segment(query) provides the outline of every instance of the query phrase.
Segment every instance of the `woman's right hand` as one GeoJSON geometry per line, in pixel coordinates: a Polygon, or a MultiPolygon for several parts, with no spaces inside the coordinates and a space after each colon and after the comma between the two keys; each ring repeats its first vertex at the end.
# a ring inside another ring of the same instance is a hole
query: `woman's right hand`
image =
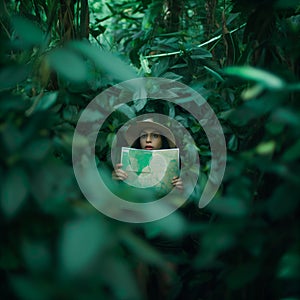
{"type": "Polygon", "coordinates": [[[120,180],[125,181],[123,180],[127,179],[128,175],[125,171],[120,168],[122,168],[122,164],[118,163],[120,164],[116,164],[115,168],[112,174],[112,178],[115,180],[120,180]]]}

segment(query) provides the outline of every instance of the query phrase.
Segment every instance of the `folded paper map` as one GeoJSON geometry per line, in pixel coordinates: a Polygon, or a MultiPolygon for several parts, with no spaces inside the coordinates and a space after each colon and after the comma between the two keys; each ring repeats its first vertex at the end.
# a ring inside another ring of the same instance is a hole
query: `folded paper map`
{"type": "Polygon", "coordinates": [[[156,150],[145,150],[123,147],[122,148],[121,159],[122,169],[129,175],[125,182],[130,185],[139,188],[154,188],[156,194],[163,195],[169,193],[172,189],[172,178],[175,176],[179,176],[179,148],[156,150]]]}

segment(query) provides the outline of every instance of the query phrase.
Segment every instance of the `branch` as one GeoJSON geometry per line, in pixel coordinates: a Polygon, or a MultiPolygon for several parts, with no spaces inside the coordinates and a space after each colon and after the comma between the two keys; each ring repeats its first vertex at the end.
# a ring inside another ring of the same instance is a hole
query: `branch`
{"type": "MultiPolygon", "coordinates": [[[[149,58],[164,57],[171,56],[179,54],[182,55],[184,52],[181,50],[177,51],[168,53],[157,54],[153,55],[143,56],[143,58],[149,58]]],[[[197,46],[198,47],[202,47],[215,41],[220,39],[223,35],[221,34],[217,36],[197,46]]],[[[237,28],[229,32],[231,34],[237,31],[246,26],[246,23],[243,24],[237,28]]],[[[187,50],[187,52],[190,51],[192,50],[187,50]]]]}

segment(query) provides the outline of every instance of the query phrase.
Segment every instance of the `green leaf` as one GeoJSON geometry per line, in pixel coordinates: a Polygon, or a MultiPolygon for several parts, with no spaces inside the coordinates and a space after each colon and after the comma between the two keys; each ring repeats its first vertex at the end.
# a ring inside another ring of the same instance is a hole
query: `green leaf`
{"type": "Polygon", "coordinates": [[[121,104],[117,106],[115,106],[115,108],[116,110],[124,114],[128,119],[132,119],[136,117],[136,116],[135,112],[133,108],[126,104],[121,104]]]}
{"type": "Polygon", "coordinates": [[[274,151],[276,146],[276,142],[274,140],[270,140],[272,141],[263,142],[258,145],[255,150],[256,150],[257,153],[261,155],[266,155],[273,154],[274,151]]]}
{"type": "Polygon", "coordinates": [[[45,242],[37,241],[24,240],[23,244],[22,245],[22,251],[23,255],[26,265],[31,271],[36,272],[41,272],[47,270],[51,265],[51,257],[49,249],[49,244],[48,246],[45,242]]]}
{"type": "Polygon", "coordinates": [[[289,162],[298,160],[300,157],[300,140],[298,140],[290,147],[285,151],[282,157],[282,160],[286,162],[289,162]]]}
{"type": "Polygon", "coordinates": [[[178,80],[178,81],[184,77],[173,72],[167,72],[163,74],[162,77],[165,78],[172,80],[178,80]]]}
{"type": "Polygon", "coordinates": [[[217,81],[222,82],[224,81],[223,77],[218,73],[212,69],[206,66],[203,67],[217,80],[217,81]]]}
{"type": "Polygon", "coordinates": [[[30,67],[25,65],[11,65],[4,68],[1,68],[0,73],[0,90],[3,90],[15,87],[17,84],[23,81],[27,78],[28,78],[30,70],[30,67]]]}
{"type": "Polygon", "coordinates": [[[44,41],[44,34],[40,28],[35,24],[29,20],[23,17],[17,16],[13,17],[12,21],[13,27],[14,27],[16,36],[22,40],[25,44],[26,45],[30,46],[35,45],[42,45],[44,41]]]}
{"type": "Polygon", "coordinates": [[[208,256],[213,253],[217,254],[218,252],[225,251],[231,248],[236,243],[235,238],[233,234],[232,229],[229,224],[228,226],[224,224],[212,224],[204,233],[204,234],[201,241],[201,246],[202,251],[207,252],[208,256]]]}
{"type": "Polygon", "coordinates": [[[300,122],[299,115],[300,114],[295,111],[293,111],[290,109],[281,107],[281,108],[276,109],[272,114],[272,120],[275,122],[286,124],[291,126],[300,127],[300,122]]]}
{"type": "Polygon", "coordinates": [[[140,111],[144,108],[148,101],[147,99],[137,99],[139,100],[135,100],[134,103],[134,107],[137,113],[138,112],[140,111]]]}
{"type": "Polygon", "coordinates": [[[212,53],[207,50],[203,48],[199,47],[195,48],[192,48],[194,49],[190,50],[192,60],[193,59],[203,59],[212,58],[212,53]]]}
{"type": "Polygon", "coordinates": [[[53,295],[52,291],[53,287],[50,287],[45,281],[40,279],[41,278],[33,278],[28,276],[13,275],[10,281],[13,287],[14,292],[18,295],[18,299],[25,300],[48,300],[53,299],[53,295]]]}
{"type": "Polygon", "coordinates": [[[292,191],[294,189],[285,183],[284,185],[278,186],[275,190],[272,195],[267,202],[267,211],[270,217],[274,220],[280,219],[288,216],[289,215],[294,213],[297,208],[299,204],[299,199],[295,193],[291,193],[291,189],[292,191]]]}
{"type": "Polygon", "coordinates": [[[43,139],[39,139],[31,142],[27,145],[24,148],[21,153],[22,158],[26,160],[40,161],[40,160],[44,159],[49,152],[51,148],[52,144],[50,140],[49,140],[45,138],[43,139]]]}
{"type": "Polygon", "coordinates": [[[289,251],[283,255],[280,261],[278,268],[277,276],[280,278],[289,279],[300,279],[300,254],[295,251],[289,251]]]}
{"type": "Polygon", "coordinates": [[[132,273],[132,268],[127,261],[121,258],[114,256],[107,256],[101,264],[103,268],[103,272],[102,277],[104,282],[109,286],[112,291],[114,295],[113,299],[120,300],[130,299],[135,300],[142,299],[136,279],[133,272],[132,273]]]}
{"type": "Polygon", "coordinates": [[[299,9],[299,0],[277,0],[275,3],[275,7],[278,9],[296,9],[298,7],[299,9]]]}
{"type": "Polygon", "coordinates": [[[210,210],[221,215],[231,217],[243,217],[247,215],[248,213],[248,208],[246,204],[243,200],[237,198],[231,197],[232,198],[227,197],[229,198],[217,198],[210,202],[208,206],[207,206],[209,210],[210,210]]]}
{"type": "Polygon", "coordinates": [[[241,67],[227,67],[224,71],[225,74],[242,78],[242,79],[254,81],[258,83],[266,88],[273,89],[281,89],[285,86],[285,82],[280,78],[275,75],[263,70],[256,68],[248,66],[245,66],[241,67]]]}
{"type": "MultiPolygon", "coordinates": [[[[75,105],[68,105],[68,106],[64,108],[63,113],[63,119],[71,123],[77,123],[79,117],[78,110],[77,106],[75,105]]],[[[90,114],[91,120],[95,117],[93,114],[94,112],[90,110],[88,110],[89,114],[90,114]]],[[[98,116],[98,113],[97,114],[98,116]]]]}
{"type": "Polygon", "coordinates": [[[120,81],[124,81],[132,79],[137,77],[137,74],[135,70],[118,57],[112,53],[100,50],[100,49],[93,46],[85,42],[80,42],[76,41],[71,43],[70,46],[78,51],[95,63],[96,67],[106,73],[111,75],[114,78],[120,81]]]}
{"type": "Polygon", "coordinates": [[[150,237],[152,232],[152,237],[156,236],[157,235],[167,236],[169,238],[177,238],[183,235],[184,231],[185,231],[186,227],[185,219],[178,213],[174,213],[160,220],[153,222],[149,224],[146,224],[145,228],[150,237]]]}
{"type": "Polygon", "coordinates": [[[75,275],[83,271],[92,266],[95,261],[103,251],[109,245],[107,229],[103,221],[98,217],[87,217],[66,223],[62,232],[60,248],[60,258],[63,271],[70,275],[75,275]]]}
{"type": "Polygon", "coordinates": [[[226,277],[226,281],[230,289],[237,289],[241,288],[250,282],[254,280],[257,275],[259,274],[260,268],[258,264],[253,262],[248,262],[235,267],[226,277]]]}
{"type": "Polygon", "coordinates": [[[264,86],[260,84],[257,84],[253,86],[246,89],[242,92],[241,96],[243,100],[249,100],[258,96],[263,92],[264,88],[264,86]]]}
{"type": "Polygon", "coordinates": [[[54,50],[48,54],[48,58],[50,66],[60,75],[69,80],[74,81],[83,81],[87,79],[88,72],[87,71],[87,65],[85,61],[79,55],[72,51],[68,49],[64,48],[60,48],[54,50]]]}
{"type": "Polygon", "coordinates": [[[49,108],[55,104],[57,99],[58,94],[57,90],[56,92],[51,92],[45,93],[43,97],[40,100],[35,108],[35,110],[45,110],[49,108]]]}
{"type": "Polygon", "coordinates": [[[228,143],[228,150],[235,151],[237,150],[238,146],[238,139],[236,135],[232,135],[229,140],[228,143]]]}
{"type": "Polygon", "coordinates": [[[126,245],[133,253],[147,262],[158,266],[163,266],[164,264],[164,259],[162,255],[157,250],[137,236],[128,231],[122,231],[122,233],[121,237],[124,242],[126,245]]]}
{"type": "Polygon", "coordinates": [[[29,188],[28,190],[29,184],[27,175],[24,170],[18,167],[15,167],[9,171],[4,180],[2,184],[1,195],[1,206],[3,211],[6,216],[10,218],[15,216],[16,214],[21,208],[25,201],[28,194],[29,188]]]}

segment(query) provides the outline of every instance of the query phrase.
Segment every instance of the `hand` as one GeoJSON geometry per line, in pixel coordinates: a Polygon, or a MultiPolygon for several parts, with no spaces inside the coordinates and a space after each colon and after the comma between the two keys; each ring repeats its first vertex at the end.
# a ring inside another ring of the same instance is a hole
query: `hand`
{"type": "Polygon", "coordinates": [[[128,175],[125,171],[120,168],[122,168],[122,164],[119,163],[118,165],[117,163],[115,169],[112,174],[112,178],[115,180],[122,180],[122,181],[126,179],[127,179],[128,175]]]}
{"type": "Polygon", "coordinates": [[[177,188],[178,190],[182,191],[183,189],[183,183],[180,177],[176,176],[178,177],[173,177],[172,182],[173,186],[177,188]]]}

